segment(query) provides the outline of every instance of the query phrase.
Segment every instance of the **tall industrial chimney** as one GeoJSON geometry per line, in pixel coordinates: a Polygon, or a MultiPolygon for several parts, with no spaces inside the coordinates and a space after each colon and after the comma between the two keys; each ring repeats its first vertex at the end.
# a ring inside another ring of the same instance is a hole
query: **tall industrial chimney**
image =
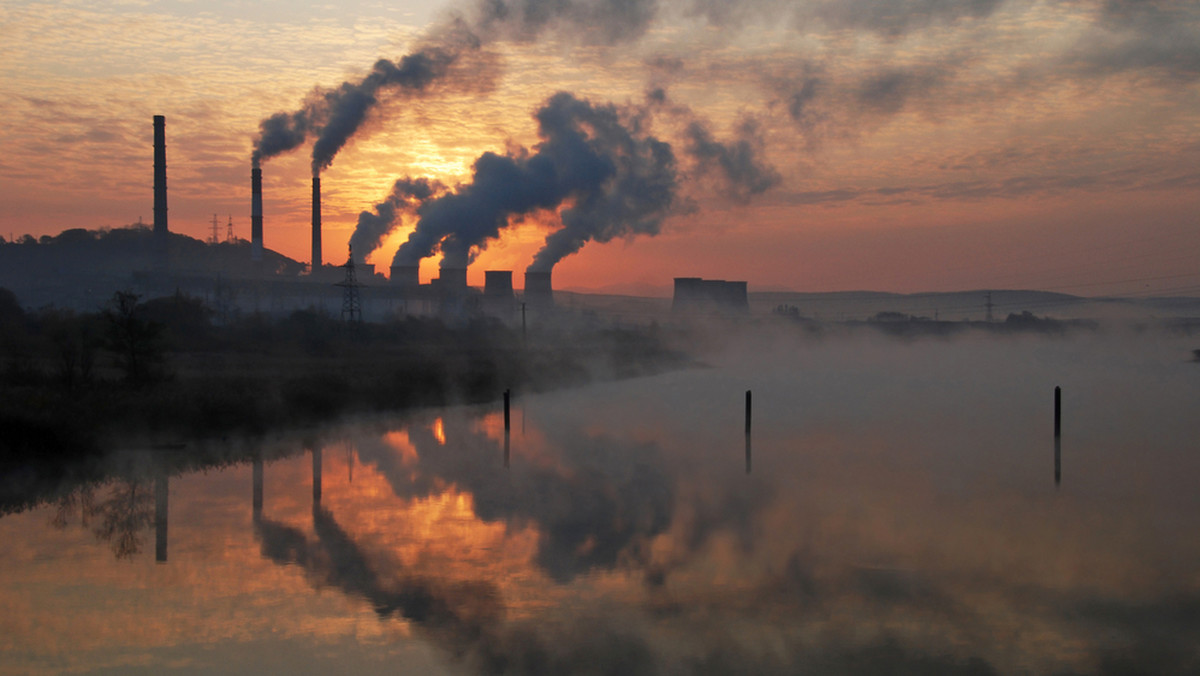
{"type": "Polygon", "coordinates": [[[153,118],[154,138],[154,212],[153,235],[155,246],[160,257],[160,263],[165,263],[168,233],[167,208],[165,123],[165,116],[156,114],[153,118]]]}
{"type": "Polygon", "coordinates": [[[251,242],[252,260],[256,262],[261,261],[263,257],[263,208],[262,185],[262,169],[255,165],[252,169],[251,242]]]}
{"type": "Polygon", "coordinates": [[[313,176],[312,181],[312,238],[311,269],[313,274],[318,273],[322,266],[321,218],[321,193],[319,176],[313,176]]]}

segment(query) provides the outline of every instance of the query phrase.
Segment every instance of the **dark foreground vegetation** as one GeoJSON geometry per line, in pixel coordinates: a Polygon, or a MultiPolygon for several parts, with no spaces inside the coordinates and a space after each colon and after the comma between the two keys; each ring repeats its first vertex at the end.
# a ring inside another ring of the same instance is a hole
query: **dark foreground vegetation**
{"type": "Polygon", "coordinates": [[[349,414],[493,400],[509,389],[528,392],[568,386],[596,378],[629,377],[684,365],[684,356],[668,349],[656,330],[539,328],[526,334],[494,320],[477,318],[450,324],[433,318],[408,318],[382,324],[348,324],[316,311],[298,311],[281,320],[255,314],[219,326],[203,301],[183,295],[144,300],[130,293],[116,293],[101,312],[81,313],[51,309],[26,313],[8,290],[0,291],[0,473],[29,470],[29,464],[92,457],[117,444],[173,446],[201,439],[263,434],[273,429],[312,426],[349,414]]]}

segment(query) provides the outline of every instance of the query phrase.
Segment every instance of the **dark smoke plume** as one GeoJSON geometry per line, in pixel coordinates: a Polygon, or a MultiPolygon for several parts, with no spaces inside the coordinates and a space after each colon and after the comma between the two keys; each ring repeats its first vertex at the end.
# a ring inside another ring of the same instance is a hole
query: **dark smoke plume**
{"type": "MultiPolygon", "coordinates": [[[[723,196],[741,204],[777,185],[781,180],[780,174],[763,158],[766,145],[757,118],[744,114],[734,129],[734,138],[727,142],[716,139],[708,121],[696,114],[690,107],[672,99],[664,86],[650,88],[646,93],[647,108],[655,114],[667,116],[678,126],[683,154],[691,159],[694,165],[691,172],[695,175],[704,175],[716,182],[715,189],[723,196]]],[[[682,64],[658,63],[654,67],[667,76],[682,69],[682,64]]]]}
{"type": "Polygon", "coordinates": [[[480,0],[477,5],[478,11],[477,28],[480,33],[506,39],[529,41],[537,38],[541,33],[558,28],[582,41],[594,44],[614,45],[636,41],[644,35],[658,12],[659,0],[480,0]]]}
{"type": "Polygon", "coordinates": [[[761,159],[764,145],[757,122],[748,116],[738,126],[736,139],[730,143],[718,142],[704,123],[695,120],[688,125],[686,132],[688,142],[687,150],[697,161],[702,171],[719,170],[724,180],[723,190],[727,196],[738,202],[745,203],[753,196],[760,194],[778,184],[781,180],[778,173],[761,159]]]}
{"type": "Polygon", "coordinates": [[[451,193],[424,203],[418,210],[420,217],[417,227],[397,252],[393,265],[414,265],[440,247],[444,268],[464,268],[512,219],[571,203],[561,213],[564,227],[549,238],[541,256],[542,269],[549,269],[555,262],[590,240],[607,241],[619,235],[654,234],[674,203],[677,183],[674,157],[669,145],[641,132],[644,122],[636,115],[628,119],[613,105],[596,105],[567,93],[557,93],[536,113],[541,141],[531,154],[525,149],[503,156],[488,152],[476,159],[472,182],[451,193]]]}
{"type": "Polygon", "coordinates": [[[252,156],[253,167],[258,167],[263,160],[291,151],[303,143],[315,131],[316,119],[320,105],[317,100],[312,99],[301,109],[292,113],[279,112],[261,121],[259,127],[259,133],[252,156]]]}
{"type": "Polygon", "coordinates": [[[329,166],[339,151],[363,124],[370,109],[376,105],[383,90],[396,89],[411,93],[420,93],[445,76],[462,53],[480,48],[478,40],[468,32],[459,31],[443,45],[427,47],[404,57],[397,62],[381,59],[376,62],[367,76],[357,83],[345,82],[337,89],[327,93],[325,99],[328,115],[313,146],[312,155],[312,171],[315,176],[329,166]]]}
{"type": "Polygon", "coordinates": [[[549,271],[561,259],[578,251],[589,241],[607,242],[618,237],[631,237],[638,234],[657,235],[664,219],[676,204],[678,182],[675,157],[670,145],[653,137],[634,135],[644,120],[636,117],[632,122],[633,132],[621,125],[615,110],[610,107],[596,109],[572,98],[564,99],[557,95],[559,105],[546,107],[538,114],[542,127],[582,123],[590,125],[609,150],[617,169],[614,176],[596,189],[580,196],[572,205],[561,212],[562,228],[550,234],[528,269],[532,271],[549,271]]]}
{"type": "Polygon", "coordinates": [[[295,149],[311,136],[317,136],[312,153],[312,171],[315,176],[330,165],[341,149],[361,127],[372,108],[380,102],[383,92],[398,91],[413,95],[425,94],[443,80],[475,89],[488,89],[496,75],[478,63],[460,64],[469,55],[481,53],[486,44],[498,40],[533,40],[546,31],[559,29],[594,43],[611,44],[633,41],[642,36],[657,13],[657,0],[484,0],[477,5],[473,21],[456,18],[432,31],[415,51],[395,61],[380,58],[365,77],[357,81],[347,81],[332,90],[316,89],[298,111],[277,113],[263,120],[253,154],[254,163],[295,149]]]}
{"type": "Polygon", "coordinates": [[[406,214],[415,214],[419,205],[445,189],[439,182],[426,179],[414,179],[406,177],[396,181],[389,196],[374,207],[374,211],[364,211],[360,212],[355,230],[349,242],[356,262],[362,262],[379,247],[383,240],[395,227],[400,216],[406,214]]]}
{"type": "MultiPolygon", "coordinates": [[[[460,21],[455,21],[430,34],[422,47],[394,62],[380,58],[362,80],[344,82],[335,89],[315,89],[297,111],[276,113],[260,122],[260,132],[252,155],[255,163],[295,149],[311,136],[316,136],[312,153],[312,169],[314,176],[330,165],[338,152],[363,124],[370,110],[377,104],[385,91],[396,90],[412,95],[421,94],[438,82],[449,78],[452,67],[469,53],[478,52],[482,45],[477,36],[460,21]]],[[[473,62],[455,82],[475,86],[488,86],[491,73],[473,62]],[[473,83],[471,79],[483,79],[482,83],[473,83]]]]}

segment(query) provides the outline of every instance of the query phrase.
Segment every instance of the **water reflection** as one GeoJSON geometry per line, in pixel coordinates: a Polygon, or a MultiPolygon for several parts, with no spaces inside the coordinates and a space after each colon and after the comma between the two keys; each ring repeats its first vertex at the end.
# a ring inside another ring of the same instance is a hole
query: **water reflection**
{"type": "Polygon", "coordinates": [[[1056,487],[1060,486],[1061,482],[1061,438],[1056,435],[1054,442],[1054,479],[1056,487]]]}
{"type": "MultiPolygon", "coordinates": [[[[198,671],[237,671],[215,662],[285,635],[301,659],[374,660],[338,669],[367,673],[1190,673],[1200,664],[1200,543],[1200,500],[1194,491],[1196,422],[1182,403],[1195,385],[1152,363],[1112,375],[1072,387],[1071,446],[1090,459],[1073,470],[1070,491],[1057,492],[1045,482],[1046,390],[1021,365],[1038,345],[1000,345],[1009,358],[993,366],[985,393],[947,387],[956,365],[980,368],[975,352],[889,353],[853,372],[864,356],[817,355],[793,373],[766,366],[755,375],[760,467],[752,473],[752,436],[745,433],[745,472],[731,455],[743,420],[736,397],[749,379],[714,370],[543,396],[521,395],[522,428],[516,449],[499,408],[438,410],[426,416],[376,419],[229,452],[199,473],[165,463],[73,489],[42,506],[0,518],[0,535],[14,545],[0,555],[8,579],[0,600],[11,611],[0,640],[6,658],[26,649],[29,672],[146,665],[159,672],[184,662],[198,671]],[[1163,391],[1162,401],[1122,417],[1149,389],[1163,391]],[[99,627],[137,627],[136,633],[94,637],[99,627]],[[153,627],[135,621],[153,604],[162,620],[153,627]],[[138,553],[154,522],[155,555],[138,553]],[[170,560],[166,561],[168,505],[172,522],[170,560]],[[211,647],[212,635],[229,637],[221,649],[211,647]]],[[[1055,483],[1061,482],[1061,440],[1055,439],[1055,483]]],[[[1095,359],[1066,375],[1086,379],[1095,359]]]]}
{"type": "Polygon", "coordinates": [[[427,498],[444,491],[448,483],[473,496],[475,513],[484,522],[501,522],[513,528],[533,525],[539,534],[536,562],[555,579],[564,582],[594,567],[612,568],[621,556],[663,531],[671,519],[672,485],[657,458],[659,450],[651,444],[626,445],[608,436],[588,435],[578,429],[564,429],[545,441],[563,453],[559,458],[532,458],[532,464],[503,481],[497,480],[493,464],[487,460],[503,453],[507,460],[508,434],[498,442],[470,418],[443,416],[435,427],[413,426],[405,430],[417,461],[409,464],[384,442],[367,440],[358,444],[359,460],[385,477],[395,496],[407,500],[427,498]]]}
{"type": "Polygon", "coordinates": [[[97,503],[91,516],[97,517],[99,522],[93,530],[96,537],[109,543],[113,553],[118,558],[129,558],[139,553],[142,545],[142,532],[149,529],[154,518],[155,500],[152,483],[143,479],[116,480],[109,487],[107,496],[97,503]]]}

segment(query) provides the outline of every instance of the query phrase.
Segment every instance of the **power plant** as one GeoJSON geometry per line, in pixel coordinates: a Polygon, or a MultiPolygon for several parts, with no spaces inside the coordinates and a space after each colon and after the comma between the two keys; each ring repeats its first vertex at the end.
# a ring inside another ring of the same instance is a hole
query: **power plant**
{"type": "MultiPolygon", "coordinates": [[[[263,166],[258,152],[251,159],[250,241],[212,237],[207,243],[169,230],[167,217],[166,118],[153,115],[153,196],[154,220],[152,229],[133,228],[117,237],[123,244],[100,255],[76,248],[62,260],[50,262],[60,274],[37,277],[42,281],[29,289],[33,298],[46,297],[63,306],[89,310],[107,301],[115,289],[127,289],[151,298],[179,292],[207,300],[220,318],[243,312],[283,315],[310,308],[336,316],[343,305],[343,267],[323,265],[321,176],[311,176],[311,266],[306,266],[265,247],[263,166]]],[[[361,286],[361,318],[369,321],[404,315],[437,315],[454,318],[488,315],[506,322],[520,323],[526,312],[557,313],[550,269],[541,261],[524,272],[524,289],[514,289],[513,270],[485,270],[482,289],[468,286],[468,256],[449,256],[442,241],[442,267],[436,279],[422,285],[417,262],[427,256],[400,258],[408,262],[391,265],[390,280],[375,272],[374,265],[355,259],[356,288],[361,286]]],[[[707,303],[725,307],[746,306],[745,282],[709,282],[691,278],[676,280],[676,309],[707,303]]],[[[397,183],[395,207],[413,213],[416,206],[438,194],[432,184],[413,181],[397,183]]],[[[39,255],[27,261],[30,268],[46,268],[39,255]]],[[[63,249],[45,251],[48,256],[62,256],[63,249]]]]}

